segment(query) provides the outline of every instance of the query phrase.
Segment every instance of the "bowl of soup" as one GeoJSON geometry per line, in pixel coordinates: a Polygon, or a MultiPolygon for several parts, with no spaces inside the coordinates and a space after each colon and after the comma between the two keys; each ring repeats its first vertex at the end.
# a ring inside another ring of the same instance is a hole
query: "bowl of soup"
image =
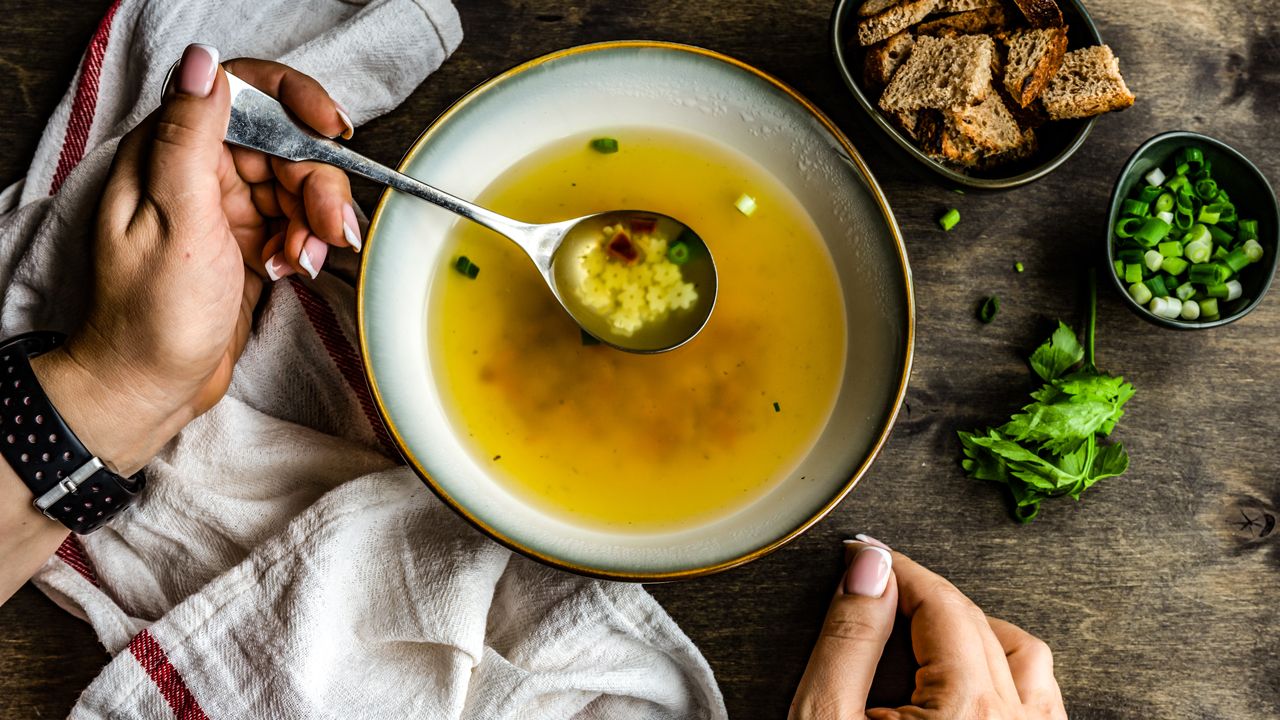
{"type": "Polygon", "coordinates": [[[523,221],[550,222],[607,210],[641,208],[677,218],[694,228],[714,256],[718,274],[717,304],[705,328],[690,342],[665,354],[629,354],[592,341],[562,310],[528,258],[512,242],[433,206],[393,191],[384,194],[369,228],[359,283],[358,322],[364,364],[381,417],[407,462],[439,498],[491,538],[527,556],[573,572],[619,580],[656,581],[700,576],[735,566],[775,550],[820,520],[852,490],[884,443],[906,390],[912,351],[914,312],[909,267],[899,231],[883,194],[848,139],[816,108],[778,81],[734,59],[703,49],[661,42],[625,41],[572,48],[533,60],[482,84],[448,109],[417,139],[399,167],[409,175],[523,221]]]}

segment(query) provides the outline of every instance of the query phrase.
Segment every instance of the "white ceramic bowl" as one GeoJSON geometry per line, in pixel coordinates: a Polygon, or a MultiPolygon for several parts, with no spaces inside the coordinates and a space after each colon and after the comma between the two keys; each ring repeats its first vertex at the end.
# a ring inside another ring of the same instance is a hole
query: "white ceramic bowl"
{"type": "Polygon", "coordinates": [[[847,139],[816,108],[776,80],[736,60],[702,49],[659,42],[629,41],[576,47],[548,55],[510,70],[471,91],[427,129],[404,158],[400,170],[465,198],[475,197],[518,160],[558,139],[620,125],[666,128],[710,138],[754,159],[793,192],[823,235],[838,271],[850,324],[844,382],[827,427],[794,472],[757,501],[727,517],[672,533],[609,533],[549,516],[512,495],[466,452],[441,401],[426,346],[428,334],[427,300],[440,263],[449,262],[445,240],[458,218],[419,200],[389,191],[383,197],[369,230],[359,285],[359,323],[362,354],[377,404],[389,431],[412,467],[441,499],[494,539],[531,557],[574,572],[616,579],[650,581],[693,577],[729,568],[773,551],[818,521],[850,491],[885,441],[905,391],[911,361],[914,319],[910,274],[900,233],[880,189],[847,139]]]}

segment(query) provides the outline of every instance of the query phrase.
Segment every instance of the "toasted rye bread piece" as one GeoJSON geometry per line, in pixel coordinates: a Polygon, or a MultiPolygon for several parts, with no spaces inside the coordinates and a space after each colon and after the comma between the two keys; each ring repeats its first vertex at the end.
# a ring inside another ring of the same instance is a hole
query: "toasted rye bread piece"
{"type": "Polygon", "coordinates": [[[986,154],[999,154],[1019,146],[1023,140],[1023,131],[998,94],[994,90],[989,92],[984,100],[974,105],[958,109],[948,110],[944,114],[948,123],[986,154]]]}
{"type": "Polygon", "coordinates": [[[932,155],[935,159],[967,169],[979,169],[987,156],[966,137],[956,131],[953,125],[944,122],[941,126],[938,135],[938,151],[932,155]]]}
{"type": "Polygon", "coordinates": [[[947,119],[944,112],[933,110],[924,110],[919,113],[917,124],[918,143],[922,151],[934,160],[966,169],[977,169],[985,155],[983,151],[956,130],[954,124],[947,119]]]}
{"type": "Polygon", "coordinates": [[[919,142],[920,138],[918,134],[919,120],[919,112],[905,111],[897,111],[887,114],[891,121],[904,133],[913,141],[919,142]]]}
{"type": "MultiPolygon", "coordinates": [[[[944,13],[955,13],[999,5],[1002,0],[939,0],[933,12],[944,13]]],[[[865,18],[880,14],[894,5],[899,4],[903,0],[865,0],[858,9],[858,15],[865,18]]]]}
{"type": "Polygon", "coordinates": [[[1040,97],[1051,120],[1057,120],[1090,117],[1112,111],[1125,109],[1133,104],[1135,97],[1127,87],[1119,69],[1119,61],[1108,46],[1104,45],[1075,50],[1066,54],[1060,67],[1040,97]]]}
{"type": "Polygon", "coordinates": [[[1037,148],[1037,142],[1034,130],[1023,130],[1014,145],[1000,152],[990,152],[975,143],[952,123],[943,121],[938,132],[937,151],[930,153],[935,159],[970,170],[990,169],[997,166],[1029,157],[1037,148]]]}
{"type": "Polygon", "coordinates": [[[1013,0],[1032,27],[1055,27],[1063,25],[1063,17],[1060,8],[1055,0],[1013,0]]]}
{"type": "Polygon", "coordinates": [[[981,9],[1000,6],[1000,0],[940,0],[934,12],[941,13],[955,13],[966,12],[981,9]]]}
{"type": "Polygon", "coordinates": [[[922,151],[936,160],[967,170],[985,169],[1028,157],[1037,149],[1035,131],[1018,126],[1008,109],[993,88],[986,99],[973,107],[948,111],[924,110],[919,112],[915,125],[917,142],[922,151]]]}
{"type": "Polygon", "coordinates": [[[911,111],[930,108],[943,110],[971,105],[985,98],[990,89],[995,51],[994,41],[986,35],[966,35],[952,38],[919,37],[907,60],[894,75],[879,102],[880,107],[887,112],[904,110],[911,111]]]}
{"type": "Polygon", "coordinates": [[[942,135],[945,123],[942,112],[934,109],[919,110],[915,115],[915,138],[921,150],[932,156],[940,154],[941,149],[942,135]]]}
{"type": "Polygon", "coordinates": [[[890,81],[894,73],[909,56],[916,41],[910,32],[902,31],[879,43],[868,48],[864,61],[864,83],[870,88],[878,90],[884,88],[890,81]]]}
{"type": "Polygon", "coordinates": [[[939,0],[903,0],[884,11],[861,21],[858,26],[858,40],[860,45],[869,46],[881,41],[916,24],[933,11],[939,0]]]}
{"type": "Polygon", "coordinates": [[[1009,23],[1003,6],[993,6],[946,16],[920,24],[915,31],[921,35],[943,35],[945,31],[952,30],[960,34],[988,33],[1005,29],[1009,23]]]}
{"type": "Polygon", "coordinates": [[[1019,143],[1005,152],[986,157],[982,165],[984,169],[1006,164],[1025,159],[1035,154],[1038,149],[1038,137],[1033,129],[1023,129],[1019,143]]]}
{"type": "Polygon", "coordinates": [[[881,13],[899,2],[899,0],[865,0],[859,8],[858,15],[862,17],[870,17],[881,13]]]}
{"type": "Polygon", "coordinates": [[[1012,98],[1022,107],[1028,107],[1037,99],[1062,65],[1068,43],[1066,27],[1019,30],[1006,34],[1004,40],[1008,48],[1003,80],[1004,87],[1012,98]]]}
{"type": "Polygon", "coordinates": [[[1040,127],[1049,120],[1041,102],[1034,102],[1026,107],[1020,106],[1008,93],[1001,82],[993,83],[993,88],[1000,97],[1011,114],[1021,127],[1035,129],[1040,127]]]}

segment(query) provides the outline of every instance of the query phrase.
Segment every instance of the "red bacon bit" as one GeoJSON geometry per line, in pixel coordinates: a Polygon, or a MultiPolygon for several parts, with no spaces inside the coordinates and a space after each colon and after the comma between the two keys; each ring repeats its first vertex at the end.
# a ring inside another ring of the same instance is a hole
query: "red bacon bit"
{"type": "Polygon", "coordinates": [[[618,231],[606,246],[606,252],[613,258],[624,262],[628,264],[635,262],[639,256],[639,252],[629,236],[624,232],[618,231]]]}
{"type": "Polygon", "coordinates": [[[656,218],[644,218],[638,217],[631,219],[630,224],[633,233],[652,233],[656,227],[656,218]]]}

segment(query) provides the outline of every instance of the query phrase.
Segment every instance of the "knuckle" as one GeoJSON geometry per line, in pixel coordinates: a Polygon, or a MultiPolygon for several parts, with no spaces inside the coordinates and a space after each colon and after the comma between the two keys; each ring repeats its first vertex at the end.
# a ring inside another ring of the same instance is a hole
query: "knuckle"
{"type": "Polygon", "coordinates": [[[316,198],[324,196],[325,169],[312,161],[290,162],[285,161],[279,168],[278,174],[295,183],[296,196],[305,202],[314,202],[316,198]]]}
{"type": "Polygon", "coordinates": [[[937,592],[936,596],[940,607],[949,614],[955,614],[970,620],[980,620],[986,624],[985,614],[973,601],[948,583],[944,582],[937,592]]]}
{"type": "Polygon", "coordinates": [[[929,664],[919,668],[916,673],[916,681],[917,687],[924,690],[945,689],[951,684],[953,669],[937,664],[929,664]]]}
{"type": "Polygon", "coordinates": [[[984,628],[988,626],[986,613],[981,608],[966,597],[964,600],[964,609],[963,611],[972,622],[984,628]]]}
{"type": "Polygon", "coordinates": [[[960,606],[973,605],[972,601],[950,582],[944,578],[939,577],[930,581],[927,590],[929,596],[937,599],[940,603],[953,604],[960,606]]]}
{"type": "Polygon", "coordinates": [[[860,641],[876,637],[879,633],[879,626],[863,617],[859,616],[834,616],[829,618],[821,635],[829,638],[860,641]]]}
{"type": "Polygon", "coordinates": [[[1034,637],[1030,637],[1026,642],[1022,649],[1029,661],[1036,665],[1052,668],[1053,662],[1053,654],[1049,645],[1041,639],[1034,637]]]}
{"type": "Polygon", "coordinates": [[[202,137],[198,130],[171,117],[162,116],[158,119],[153,132],[153,141],[159,145],[172,145],[182,147],[189,146],[202,137]]]}
{"type": "Polygon", "coordinates": [[[314,167],[307,167],[307,183],[310,188],[321,193],[336,193],[347,188],[349,181],[346,174],[337,167],[316,163],[314,167]]]}
{"type": "Polygon", "coordinates": [[[1032,720],[1067,720],[1067,714],[1061,701],[1056,698],[1040,695],[1024,705],[1026,711],[1026,717],[1032,720]]]}
{"type": "Polygon", "coordinates": [[[1004,702],[995,692],[983,692],[974,696],[969,705],[969,711],[966,715],[967,720],[1012,720],[1012,715],[1008,713],[1004,702]]]}
{"type": "Polygon", "coordinates": [[[928,581],[925,587],[925,594],[930,597],[945,598],[955,594],[955,589],[950,582],[940,577],[931,577],[928,581]]]}

